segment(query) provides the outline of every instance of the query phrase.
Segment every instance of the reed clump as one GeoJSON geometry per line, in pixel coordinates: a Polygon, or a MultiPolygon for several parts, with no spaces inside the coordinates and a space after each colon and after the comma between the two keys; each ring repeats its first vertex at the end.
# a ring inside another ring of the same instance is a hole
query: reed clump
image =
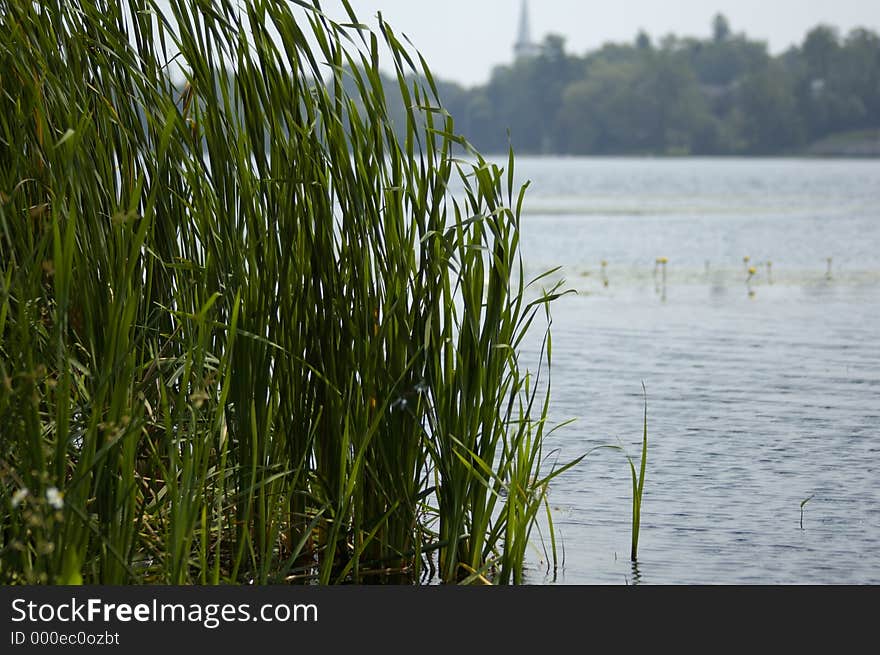
{"type": "Polygon", "coordinates": [[[519,347],[537,315],[560,293],[526,285],[519,253],[519,222],[525,188],[515,188],[512,153],[506,169],[489,163],[457,135],[423,59],[409,51],[382,17],[376,33],[362,26],[346,1],[350,24],[333,23],[314,2],[169,0],[165,12],[154,0],[0,2],[0,348],[0,580],[5,583],[181,584],[410,581],[420,580],[522,582],[527,541],[553,471],[544,471],[542,449],[549,394],[519,363],[519,347]],[[379,67],[380,42],[388,49],[407,112],[404,126],[391,124],[379,67]]]}

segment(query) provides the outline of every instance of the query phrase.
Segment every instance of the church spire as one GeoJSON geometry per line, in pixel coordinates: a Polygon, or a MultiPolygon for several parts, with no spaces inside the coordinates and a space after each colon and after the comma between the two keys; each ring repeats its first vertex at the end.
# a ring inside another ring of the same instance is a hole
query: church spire
{"type": "Polygon", "coordinates": [[[518,36],[514,46],[514,54],[517,59],[535,56],[539,53],[540,47],[532,41],[528,2],[527,0],[522,1],[519,23],[518,36]]]}

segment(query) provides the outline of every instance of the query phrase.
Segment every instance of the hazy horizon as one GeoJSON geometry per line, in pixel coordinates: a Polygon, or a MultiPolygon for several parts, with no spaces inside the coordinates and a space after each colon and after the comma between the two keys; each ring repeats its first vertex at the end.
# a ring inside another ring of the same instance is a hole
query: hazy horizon
{"type": "MultiPolygon", "coordinates": [[[[650,0],[622,0],[602,7],[580,0],[529,0],[533,41],[539,42],[549,33],[565,37],[567,52],[582,55],[609,42],[631,42],[642,29],[656,41],[666,35],[706,37],[710,35],[712,18],[719,12],[727,17],[734,33],[746,33],[750,39],[766,41],[771,53],[777,54],[801,42],[808,31],[820,23],[838,27],[843,36],[856,26],[880,31],[880,3],[875,0],[839,0],[832,2],[777,0],[769,5],[761,0],[673,0],[663,3],[650,0]]],[[[470,86],[486,83],[493,68],[510,62],[518,26],[521,0],[446,0],[441,6],[409,0],[352,0],[351,4],[360,19],[374,26],[377,12],[399,33],[405,34],[425,57],[436,77],[470,86]]],[[[333,18],[344,18],[340,2],[325,1],[321,6],[333,18]]]]}

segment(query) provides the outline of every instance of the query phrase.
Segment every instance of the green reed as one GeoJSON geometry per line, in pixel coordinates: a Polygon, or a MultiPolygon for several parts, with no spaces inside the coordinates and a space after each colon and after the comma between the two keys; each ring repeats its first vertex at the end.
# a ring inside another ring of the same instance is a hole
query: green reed
{"type": "Polygon", "coordinates": [[[633,498],[632,511],[631,561],[636,562],[637,558],[641,518],[642,501],[646,471],[648,444],[647,401],[647,393],[643,382],[643,392],[645,396],[642,447],[638,474],[632,458],[628,454],[627,456],[632,478],[632,494],[633,498]]]}
{"type": "Polygon", "coordinates": [[[525,188],[515,188],[513,155],[504,169],[485,160],[461,138],[441,104],[430,71],[383,20],[375,33],[362,26],[345,0],[349,25],[328,20],[316,2],[171,0],[168,15],[153,0],[0,2],[0,354],[0,579],[7,583],[180,584],[415,581],[434,569],[445,582],[488,580],[499,583],[522,582],[526,544],[555,470],[542,470],[548,393],[519,362],[519,346],[538,315],[561,292],[525,285],[519,251],[519,225],[525,188]],[[392,125],[378,63],[381,43],[389,53],[406,111],[406,125],[392,125]]]}

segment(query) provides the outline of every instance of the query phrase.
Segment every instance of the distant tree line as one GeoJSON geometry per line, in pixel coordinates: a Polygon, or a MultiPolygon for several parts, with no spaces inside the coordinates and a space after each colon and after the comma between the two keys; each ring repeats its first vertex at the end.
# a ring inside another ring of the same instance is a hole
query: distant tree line
{"type": "Polygon", "coordinates": [[[811,30],[799,46],[794,46],[779,56],[770,56],[766,43],[733,32],[726,18],[720,14],[713,20],[712,33],[707,39],[666,36],[656,44],[642,31],[631,44],[609,44],[582,57],[567,53],[562,36],[546,36],[539,55],[496,68],[486,85],[468,89],[449,82],[440,84],[444,104],[456,120],[456,128],[484,152],[505,152],[510,142],[519,153],[578,154],[774,154],[799,151],[808,145],[832,134],[880,128],[880,35],[868,29],[856,29],[843,36],[833,27],[822,25],[811,30]]]}

